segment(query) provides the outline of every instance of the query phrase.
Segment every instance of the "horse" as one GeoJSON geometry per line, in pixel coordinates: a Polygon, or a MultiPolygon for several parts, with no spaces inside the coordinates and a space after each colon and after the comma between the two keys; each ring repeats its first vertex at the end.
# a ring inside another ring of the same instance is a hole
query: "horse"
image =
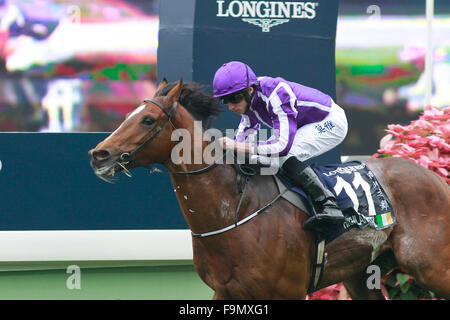
{"type": "MultiPolygon", "coordinates": [[[[89,152],[90,163],[96,175],[108,181],[118,172],[129,174],[129,170],[140,166],[152,168],[151,164],[162,164],[168,170],[181,211],[188,226],[192,232],[193,264],[199,276],[214,292],[213,299],[305,299],[313,270],[316,248],[314,232],[301,228],[309,215],[283,198],[277,199],[260,215],[234,228],[227,228],[235,223],[237,207],[241,218],[248,217],[274,199],[279,192],[272,175],[254,175],[246,185],[246,196],[242,199],[236,187],[238,173],[232,164],[178,163],[171,158],[171,151],[179,142],[171,138],[173,131],[181,128],[190,133],[193,153],[204,150],[209,144],[206,140],[196,146],[193,137],[205,129],[195,124],[195,120],[206,120],[219,113],[220,103],[215,99],[201,90],[199,85],[191,82],[183,83],[182,79],[169,85],[165,79],[159,85],[153,98],[144,100],[137,109],[130,113],[116,130],[89,152]],[[195,235],[221,229],[226,231],[201,237],[195,235]]],[[[392,202],[397,221],[396,225],[379,231],[369,228],[354,228],[326,245],[326,256],[323,274],[315,291],[342,281],[352,299],[385,299],[381,289],[369,288],[367,266],[378,265],[382,277],[396,267],[401,267],[414,277],[418,284],[444,298],[450,298],[450,188],[443,179],[433,172],[403,158],[390,157],[368,161],[367,165],[372,171],[392,202]]]]}

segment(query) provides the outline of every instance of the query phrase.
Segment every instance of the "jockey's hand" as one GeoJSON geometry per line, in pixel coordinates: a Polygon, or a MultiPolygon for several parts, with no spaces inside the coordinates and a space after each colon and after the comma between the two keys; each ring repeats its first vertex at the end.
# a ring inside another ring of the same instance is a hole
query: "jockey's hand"
{"type": "Polygon", "coordinates": [[[222,148],[226,150],[235,150],[236,148],[236,141],[230,138],[226,137],[222,137],[218,139],[218,141],[222,148]]]}
{"type": "Polygon", "coordinates": [[[251,153],[252,151],[252,146],[250,143],[242,142],[237,142],[234,140],[227,137],[222,137],[218,139],[218,140],[223,149],[228,150],[233,150],[239,152],[247,153],[251,153]]]}

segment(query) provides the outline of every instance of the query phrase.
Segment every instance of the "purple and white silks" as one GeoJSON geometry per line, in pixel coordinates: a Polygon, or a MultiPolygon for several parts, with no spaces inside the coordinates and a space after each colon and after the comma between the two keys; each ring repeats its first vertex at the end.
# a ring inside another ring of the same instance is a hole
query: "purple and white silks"
{"type": "Polygon", "coordinates": [[[258,141],[256,149],[257,153],[261,155],[274,155],[283,156],[287,155],[292,145],[297,130],[303,126],[308,124],[322,121],[329,114],[332,103],[331,97],[315,89],[292,82],[287,81],[282,78],[260,77],[252,103],[250,107],[242,116],[238,129],[235,140],[239,142],[246,141],[252,141],[261,124],[273,129],[274,133],[272,137],[266,141],[258,141]]]}

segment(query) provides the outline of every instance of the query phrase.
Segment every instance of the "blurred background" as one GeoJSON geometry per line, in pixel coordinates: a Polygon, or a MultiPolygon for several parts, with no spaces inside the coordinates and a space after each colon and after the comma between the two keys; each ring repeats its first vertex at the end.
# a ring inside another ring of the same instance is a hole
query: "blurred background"
{"type": "MultiPolygon", "coordinates": [[[[373,154],[379,147],[379,140],[384,136],[387,125],[393,123],[405,125],[418,118],[425,105],[425,91],[426,85],[424,70],[427,39],[427,28],[425,12],[425,0],[372,0],[368,1],[358,0],[340,0],[336,44],[336,81],[337,103],[345,109],[349,122],[349,132],[342,146],[342,155],[373,154]]],[[[450,0],[435,0],[434,7],[433,34],[433,60],[431,105],[438,107],[450,106],[450,0]]]]}
{"type": "Polygon", "coordinates": [[[121,0],[0,0],[0,131],[72,132],[77,131],[112,131],[118,126],[127,112],[135,108],[138,102],[154,93],[156,78],[156,58],[158,39],[158,23],[159,1],[121,0]]]}
{"type": "MultiPolygon", "coordinates": [[[[124,118],[125,114],[135,108],[142,99],[152,96],[156,88],[159,0],[0,0],[0,131],[65,132],[96,131],[113,131],[124,118]]],[[[424,106],[425,91],[424,66],[426,47],[425,0],[392,1],[388,0],[340,0],[336,45],[336,75],[337,103],[346,110],[350,124],[349,133],[342,147],[342,154],[371,154],[376,151],[386,126],[391,123],[406,124],[418,117],[424,106]]],[[[436,0],[433,27],[433,91],[431,104],[438,107],[450,106],[450,1],[436,0]]]]}

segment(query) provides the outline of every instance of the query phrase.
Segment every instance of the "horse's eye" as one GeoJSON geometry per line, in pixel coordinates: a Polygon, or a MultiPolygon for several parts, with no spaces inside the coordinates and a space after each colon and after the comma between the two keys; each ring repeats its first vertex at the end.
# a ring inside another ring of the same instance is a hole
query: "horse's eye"
{"type": "Polygon", "coordinates": [[[143,118],[142,123],[143,124],[147,126],[150,126],[154,124],[155,120],[155,119],[149,116],[147,116],[143,118]]]}

